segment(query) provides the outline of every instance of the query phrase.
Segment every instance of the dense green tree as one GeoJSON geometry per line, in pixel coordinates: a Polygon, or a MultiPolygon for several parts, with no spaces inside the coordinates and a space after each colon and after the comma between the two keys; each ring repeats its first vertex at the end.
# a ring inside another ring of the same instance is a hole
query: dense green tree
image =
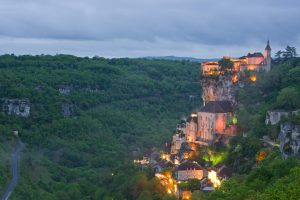
{"type": "Polygon", "coordinates": [[[280,108],[293,109],[300,108],[300,101],[299,103],[300,95],[300,91],[298,88],[291,86],[284,88],[283,89],[279,91],[279,93],[277,97],[277,106],[282,107],[280,108]]]}
{"type": "Polygon", "coordinates": [[[218,61],[219,67],[220,65],[222,70],[226,70],[230,69],[229,70],[233,68],[233,63],[230,59],[226,58],[222,58],[222,59],[218,61]]]}

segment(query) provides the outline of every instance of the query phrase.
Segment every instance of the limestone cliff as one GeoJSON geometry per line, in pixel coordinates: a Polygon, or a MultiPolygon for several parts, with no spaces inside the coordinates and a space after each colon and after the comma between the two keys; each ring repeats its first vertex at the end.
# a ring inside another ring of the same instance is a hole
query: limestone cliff
{"type": "Polygon", "coordinates": [[[15,115],[19,116],[26,117],[30,115],[30,101],[27,99],[2,99],[2,112],[3,112],[9,115],[15,115]]]}
{"type": "Polygon", "coordinates": [[[202,90],[202,97],[204,104],[205,104],[210,101],[231,101],[235,106],[236,104],[236,95],[238,87],[237,85],[232,82],[232,79],[230,75],[220,75],[218,76],[205,76],[201,77],[201,81],[200,79],[202,90]]]}
{"type": "Polygon", "coordinates": [[[286,157],[292,155],[298,158],[300,158],[300,125],[296,125],[289,123],[285,123],[281,125],[281,129],[279,135],[280,145],[280,149],[283,156],[286,157]]]}

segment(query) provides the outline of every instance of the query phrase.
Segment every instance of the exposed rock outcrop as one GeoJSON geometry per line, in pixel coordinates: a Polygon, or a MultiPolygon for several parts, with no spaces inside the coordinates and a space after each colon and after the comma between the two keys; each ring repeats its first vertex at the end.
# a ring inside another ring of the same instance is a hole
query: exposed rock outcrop
{"type": "Polygon", "coordinates": [[[30,103],[29,99],[2,99],[2,112],[3,112],[9,115],[15,115],[19,116],[26,117],[30,115],[30,103]]]}
{"type": "Polygon", "coordinates": [[[61,105],[61,107],[62,113],[64,117],[70,117],[74,115],[74,108],[72,104],[69,104],[65,103],[61,105]]]}
{"type": "Polygon", "coordinates": [[[266,114],[265,124],[268,125],[274,125],[280,122],[280,121],[283,117],[287,117],[289,116],[298,114],[300,111],[300,110],[295,110],[297,111],[268,111],[266,114]]]}
{"type": "Polygon", "coordinates": [[[233,83],[230,75],[219,75],[218,77],[214,76],[203,76],[201,80],[202,92],[202,98],[205,104],[210,101],[229,101],[236,105],[236,97],[235,99],[238,89],[238,85],[233,83]]]}
{"type": "Polygon", "coordinates": [[[281,125],[281,129],[279,135],[280,144],[280,148],[281,152],[284,157],[287,157],[292,155],[300,159],[300,125],[295,125],[291,123],[285,123],[281,125]]]}
{"type": "Polygon", "coordinates": [[[67,86],[61,85],[61,87],[60,85],[58,89],[59,93],[64,94],[65,94],[65,95],[70,93],[72,91],[73,87],[74,86],[67,86]]]}

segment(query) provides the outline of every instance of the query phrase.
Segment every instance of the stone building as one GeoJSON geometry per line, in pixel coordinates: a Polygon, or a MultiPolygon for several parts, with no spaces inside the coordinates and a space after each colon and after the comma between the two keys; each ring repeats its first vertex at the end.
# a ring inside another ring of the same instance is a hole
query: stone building
{"type": "Polygon", "coordinates": [[[196,162],[188,160],[187,160],[183,162],[176,168],[176,177],[177,181],[185,181],[191,179],[197,179],[201,180],[204,176],[204,169],[196,162]]]}
{"type": "Polygon", "coordinates": [[[196,137],[198,129],[198,114],[196,113],[192,113],[191,116],[188,117],[186,124],[186,141],[191,142],[195,141],[196,139],[196,137]]]}
{"type": "Polygon", "coordinates": [[[186,141],[185,136],[178,133],[177,133],[173,135],[172,139],[171,150],[171,154],[177,154],[181,147],[182,143],[184,143],[186,141]]]}
{"type": "Polygon", "coordinates": [[[201,110],[198,114],[198,129],[196,142],[197,141],[205,143],[210,143],[212,142],[219,137],[223,135],[231,136],[236,134],[236,129],[234,117],[233,112],[233,108],[231,102],[227,101],[211,101],[206,104],[201,110]]]}
{"type": "Polygon", "coordinates": [[[191,115],[188,119],[186,125],[186,142],[193,143],[202,145],[206,145],[211,144],[216,141],[221,139],[226,142],[226,137],[230,137],[236,135],[237,131],[236,125],[237,121],[236,117],[234,115],[234,110],[231,101],[210,101],[198,112],[191,115]]]}
{"type": "MultiPolygon", "coordinates": [[[[223,57],[229,59],[233,62],[234,65],[232,70],[237,72],[246,70],[253,71],[259,71],[263,70],[266,71],[270,71],[271,67],[271,49],[269,41],[268,41],[263,54],[259,52],[251,53],[246,54],[248,55],[235,59],[237,58],[223,57]]],[[[218,62],[203,62],[201,66],[202,66],[202,73],[203,75],[222,74],[222,71],[220,71],[221,67],[218,64],[218,62]]]]}

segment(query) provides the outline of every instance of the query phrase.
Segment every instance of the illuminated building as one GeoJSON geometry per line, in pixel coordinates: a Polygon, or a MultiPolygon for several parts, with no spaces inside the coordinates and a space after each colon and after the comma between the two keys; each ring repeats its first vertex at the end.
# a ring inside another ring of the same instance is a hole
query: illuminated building
{"type": "MultiPolygon", "coordinates": [[[[233,67],[232,71],[233,71],[237,72],[246,70],[253,71],[262,71],[260,70],[270,71],[271,67],[271,49],[270,45],[268,41],[263,54],[259,52],[252,53],[248,53],[247,55],[236,59],[228,57],[224,57],[225,59],[229,59],[234,63],[233,67]]],[[[202,74],[205,75],[217,75],[222,74],[221,68],[218,63],[219,62],[213,61],[215,62],[204,62],[201,64],[202,70],[202,74]]]]}
{"type": "Polygon", "coordinates": [[[197,162],[193,162],[189,160],[187,160],[183,162],[176,168],[176,173],[177,181],[185,181],[191,179],[197,179],[201,180],[203,178],[204,174],[204,170],[197,162]]]}
{"type": "Polygon", "coordinates": [[[187,123],[186,138],[187,142],[203,145],[211,144],[214,140],[220,136],[232,136],[237,133],[236,128],[237,119],[235,115],[234,117],[232,103],[229,101],[210,101],[197,113],[197,117],[190,117],[187,123]]]}

